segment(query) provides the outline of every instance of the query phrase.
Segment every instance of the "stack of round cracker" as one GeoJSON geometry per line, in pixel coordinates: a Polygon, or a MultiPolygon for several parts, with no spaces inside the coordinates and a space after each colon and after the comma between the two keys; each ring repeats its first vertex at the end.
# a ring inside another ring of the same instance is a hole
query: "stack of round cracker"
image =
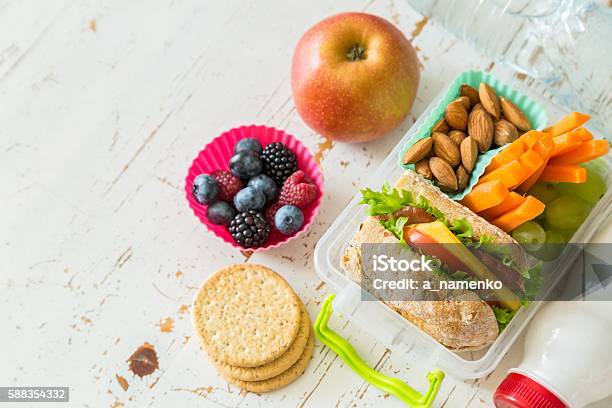
{"type": "Polygon", "coordinates": [[[285,280],[269,268],[253,264],[238,264],[223,268],[203,283],[196,296],[193,306],[193,323],[204,349],[219,372],[225,379],[245,390],[259,393],[271,391],[283,387],[298,378],[305,370],[313,354],[314,342],[310,318],[302,302],[285,280]]]}

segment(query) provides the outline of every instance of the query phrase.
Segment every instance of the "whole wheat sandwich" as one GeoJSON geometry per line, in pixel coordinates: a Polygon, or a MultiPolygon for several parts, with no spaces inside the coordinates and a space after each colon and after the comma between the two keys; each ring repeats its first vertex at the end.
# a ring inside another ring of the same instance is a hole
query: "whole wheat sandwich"
{"type": "Polygon", "coordinates": [[[406,171],[392,188],[384,185],[380,192],[364,188],[362,204],[368,205],[369,217],[364,221],[346,248],[342,258],[342,266],[349,278],[359,284],[372,278],[364,275],[372,268],[364,268],[362,257],[362,244],[397,243],[403,245],[403,250],[435,260],[437,266],[434,272],[423,270],[405,272],[411,277],[438,283],[443,280],[476,281],[498,281],[503,284],[500,289],[479,291],[463,289],[428,291],[412,298],[397,300],[391,296],[383,298],[384,303],[446,347],[456,351],[477,350],[489,346],[526,300],[533,297],[539,283],[539,265],[532,261],[512,237],[459,203],[450,199],[436,187],[413,171],[406,171]]]}

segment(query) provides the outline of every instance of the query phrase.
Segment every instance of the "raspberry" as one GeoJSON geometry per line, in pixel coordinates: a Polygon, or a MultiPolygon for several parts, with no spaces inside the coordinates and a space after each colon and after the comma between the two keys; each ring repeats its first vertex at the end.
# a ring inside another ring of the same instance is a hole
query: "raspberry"
{"type": "Polygon", "coordinates": [[[226,201],[231,203],[236,193],[242,189],[242,181],[237,177],[233,175],[229,172],[224,170],[217,170],[211,174],[213,178],[217,181],[220,189],[218,199],[222,201],[226,201]]]}
{"type": "Polygon", "coordinates": [[[282,186],[279,198],[279,203],[283,204],[288,204],[296,206],[300,208],[304,208],[316,198],[318,191],[316,186],[308,181],[303,171],[298,170],[289,177],[282,186]]]}
{"type": "Polygon", "coordinates": [[[273,226],[274,226],[274,220],[276,212],[281,208],[284,204],[283,204],[279,202],[276,202],[272,204],[265,210],[264,215],[265,220],[268,222],[273,226]]]}

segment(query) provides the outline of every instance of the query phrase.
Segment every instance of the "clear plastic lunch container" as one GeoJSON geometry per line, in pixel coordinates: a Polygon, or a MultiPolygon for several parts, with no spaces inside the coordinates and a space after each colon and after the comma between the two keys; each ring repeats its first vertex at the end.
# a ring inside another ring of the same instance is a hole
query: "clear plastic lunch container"
{"type": "MultiPolygon", "coordinates": [[[[484,377],[492,372],[540,307],[542,302],[533,302],[527,307],[522,307],[491,346],[477,352],[453,352],[436,341],[409,321],[378,300],[362,301],[361,288],[347,277],[341,266],[341,260],[346,247],[367,216],[364,206],[358,204],[362,196],[358,189],[354,197],[317,243],[314,256],[317,273],[336,294],[334,309],[350,321],[354,322],[384,345],[397,352],[414,353],[427,357],[428,369],[435,367],[439,368],[459,379],[472,379],[484,377]]],[[[385,181],[393,185],[405,170],[398,165],[398,156],[404,147],[411,139],[422,132],[425,122],[431,122],[430,115],[438,109],[450,89],[446,87],[433,101],[362,187],[379,190],[385,181]]],[[[576,232],[570,242],[587,243],[612,214],[612,176],[608,170],[606,174],[607,192],[592,210],[588,218],[576,232]]],[[[570,266],[574,254],[564,251],[556,261],[553,268],[558,282],[570,266]]],[[[563,117],[560,111],[553,116],[551,112],[560,109],[551,103],[539,101],[554,121],[563,117]]],[[[611,154],[599,160],[604,160],[609,170],[612,166],[611,154]]],[[[513,84],[512,87],[530,96],[529,91],[513,84]]]]}

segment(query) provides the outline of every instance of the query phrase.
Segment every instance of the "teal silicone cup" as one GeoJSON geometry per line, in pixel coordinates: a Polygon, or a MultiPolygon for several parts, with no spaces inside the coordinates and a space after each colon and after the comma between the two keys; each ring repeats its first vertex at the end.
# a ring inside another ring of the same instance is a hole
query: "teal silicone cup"
{"type": "MultiPolygon", "coordinates": [[[[467,84],[477,89],[482,81],[492,87],[498,96],[503,97],[511,101],[521,109],[527,117],[534,129],[544,129],[548,123],[545,109],[527,96],[501,82],[491,75],[480,71],[468,71],[461,74],[452,82],[439,103],[430,110],[425,120],[401,151],[398,159],[401,168],[414,170],[414,164],[404,165],[402,159],[407,150],[420,139],[430,136],[432,128],[437,121],[443,117],[446,106],[458,97],[461,84],[467,84]]],[[[447,194],[451,199],[460,200],[466,196],[472,189],[493,157],[508,145],[495,149],[493,149],[479,155],[466,188],[462,191],[455,194],[447,194]]]]}

